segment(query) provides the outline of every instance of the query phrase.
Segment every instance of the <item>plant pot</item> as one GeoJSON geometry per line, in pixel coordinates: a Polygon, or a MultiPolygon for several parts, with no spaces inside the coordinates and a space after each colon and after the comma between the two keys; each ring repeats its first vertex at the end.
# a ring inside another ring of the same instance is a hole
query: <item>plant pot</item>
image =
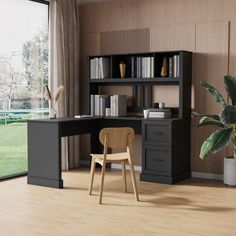
{"type": "Polygon", "coordinates": [[[235,159],[231,157],[227,157],[225,158],[224,159],[224,184],[226,184],[232,186],[236,186],[236,159],[235,159]]]}

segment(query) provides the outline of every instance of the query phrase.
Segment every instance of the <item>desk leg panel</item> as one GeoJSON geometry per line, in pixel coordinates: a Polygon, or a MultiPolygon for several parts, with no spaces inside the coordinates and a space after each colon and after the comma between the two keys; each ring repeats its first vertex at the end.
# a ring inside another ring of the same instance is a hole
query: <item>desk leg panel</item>
{"type": "Polygon", "coordinates": [[[58,123],[52,124],[54,123],[32,122],[28,122],[28,184],[32,184],[36,185],[52,187],[59,188],[63,188],[63,181],[61,178],[61,144],[60,131],[58,123]]]}

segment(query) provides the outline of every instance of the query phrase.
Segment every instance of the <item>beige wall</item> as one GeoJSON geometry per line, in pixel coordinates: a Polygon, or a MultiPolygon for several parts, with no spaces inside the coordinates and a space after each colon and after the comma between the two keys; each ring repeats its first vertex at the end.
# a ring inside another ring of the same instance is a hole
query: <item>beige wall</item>
{"type": "MultiPolygon", "coordinates": [[[[88,112],[86,97],[88,97],[87,91],[86,64],[86,55],[103,53],[124,52],[136,52],[170,50],[188,50],[194,52],[193,63],[193,98],[192,107],[199,112],[208,112],[210,113],[219,112],[219,108],[212,97],[200,86],[200,81],[203,80],[215,85],[225,95],[223,83],[223,76],[228,73],[235,74],[236,70],[236,0],[112,0],[114,1],[83,5],[80,7],[81,27],[81,81],[82,85],[81,94],[82,98],[81,111],[88,112]]],[[[197,128],[197,120],[192,120],[192,132],[191,159],[192,171],[196,171],[212,173],[222,173],[223,158],[229,151],[225,150],[205,160],[200,160],[198,157],[200,145],[213,129],[207,128],[197,128]]],[[[135,160],[136,165],[140,164],[141,152],[141,139],[137,136],[135,144],[140,151],[136,151],[135,160]]],[[[89,150],[82,148],[82,159],[86,159],[89,150]]],[[[155,89],[155,96],[163,96],[162,90],[155,89]]],[[[173,88],[167,88],[169,93],[176,94],[174,86],[173,88]]],[[[175,96],[168,98],[170,103],[175,104],[175,96]]],[[[83,138],[82,144],[87,141],[83,138]]]]}

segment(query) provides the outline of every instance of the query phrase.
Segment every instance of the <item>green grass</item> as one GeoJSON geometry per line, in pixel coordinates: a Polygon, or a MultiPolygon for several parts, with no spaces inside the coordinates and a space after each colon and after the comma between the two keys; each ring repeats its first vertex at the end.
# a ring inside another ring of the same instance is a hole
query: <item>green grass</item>
{"type": "Polygon", "coordinates": [[[13,175],[19,173],[21,173],[27,171],[27,128],[26,123],[12,123],[14,124],[4,125],[0,125],[0,178],[6,176],[13,175]]]}

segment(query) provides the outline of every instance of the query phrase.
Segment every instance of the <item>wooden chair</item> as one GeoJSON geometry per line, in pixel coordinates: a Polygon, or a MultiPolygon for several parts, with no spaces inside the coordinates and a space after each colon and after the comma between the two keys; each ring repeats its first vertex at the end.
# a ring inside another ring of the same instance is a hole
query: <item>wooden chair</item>
{"type": "Polygon", "coordinates": [[[92,193],[93,182],[96,163],[98,163],[102,166],[101,175],[100,189],[99,198],[99,204],[102,204],[102,200],[104,181],[105,171],[107,163],[117,163],[117,162],[122,164],[122,172],[124,183],[124,189],[127,193],[126,174],[126,169],[125,165],[127,161],[130,166],[130,170],[133,188],[134,190],[135,200],[139,201],[135,176],[133,162],[131,157],[132,155],[132,145],[134,137],[134,130],[131,128],[125,127],[123,128],[105,128],[101,130],[99,134],[99,138],[100,142],[104,145],[104,149],[103,154],[89,154],[92,156],[91,165],[90,178],[91,178],[89,190],[90,196],[92,193]],[[127,148],[127,151],[125,152],[111,154],[107,154],[107,148],[127,148]]]}

